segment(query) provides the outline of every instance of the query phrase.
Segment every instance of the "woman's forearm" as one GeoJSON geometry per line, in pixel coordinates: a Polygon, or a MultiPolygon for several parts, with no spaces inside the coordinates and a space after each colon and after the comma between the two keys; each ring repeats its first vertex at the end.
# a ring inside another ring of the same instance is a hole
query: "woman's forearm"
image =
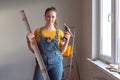
{"type": "Polygon", "coordinates": [[[33,54],[34,52],[34,51],[31,45],[31,43],[26,35],[27,44],[29,49],[33,54]]]}
{"type": "Polygon", "coordinates": [[[67,41],[62,43],[61,48],[61,53],[63,54],[66,50],[69,43],[69,38],[67,41]]]}

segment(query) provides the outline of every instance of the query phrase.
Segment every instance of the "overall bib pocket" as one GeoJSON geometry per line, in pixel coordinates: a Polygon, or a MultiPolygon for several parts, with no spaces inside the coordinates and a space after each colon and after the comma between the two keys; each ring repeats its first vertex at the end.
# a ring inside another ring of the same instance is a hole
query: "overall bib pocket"
{"type": "Polygon", "coordinates": [[[54,64],[61,63],[63,61],[63,57],[60,52],[61,51],[57,51],[53,54],[55,55],[48,56],[48,64],[54,64]]]}

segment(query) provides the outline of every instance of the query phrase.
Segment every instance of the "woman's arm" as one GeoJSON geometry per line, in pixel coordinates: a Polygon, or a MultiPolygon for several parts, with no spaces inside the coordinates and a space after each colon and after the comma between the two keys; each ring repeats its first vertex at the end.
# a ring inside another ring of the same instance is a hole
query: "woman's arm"
{"type": "Polygon", "coordinates": [[[35,37],[33,33],[30,33],[26,35],[27,44],[29,49],[30,49],[30,51],[34,53],[34,51],[32,47],[31,39],[35,37]]]}
{"type": "Polygon", "coordinates": [[[67,30],[67,33],[66,31],[64,36],[66,37],[66,41],[65,42],[61,42],[60,45],[60,49],[62,54],[65,52],[69,43],[70,38],[71,36],[69,32],[67,30]]]}

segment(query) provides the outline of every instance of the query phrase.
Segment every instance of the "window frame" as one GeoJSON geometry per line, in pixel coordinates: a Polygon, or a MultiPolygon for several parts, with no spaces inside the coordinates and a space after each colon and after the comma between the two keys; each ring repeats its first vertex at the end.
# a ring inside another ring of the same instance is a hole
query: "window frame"
{"type": "MultiPolygon", "coordinates": [[[[120,59],[117,57],[120,56],[120,50],[118,50],[118,45],[120,42],[119,40],[118,42],[118,38],[119,34],[117,33],[119,33],[120,23],[119,24],[120,18],[120,13],[119,14],[120,10],[119,12],[120,8],[120,1],[118,0],[116,0],[116,7],[115,5],[116,11],[115,10],[116,14],[115,12],[116,16],[119,16],[119,17],[115,17],[116,30],[116,47],[117,45],[116,49],[116,53],[115,57],[116,57],[115,61],[116,63],[120,63],[120,59]],[[119,6],[119,7],[118,8],[118,6],[119,6]],[[118,29],[118,27],[119,27],[119,28],[118,29]]],[[[119,45],[119,47],[120,47],[120,46],[119,45]]]]}
{"type": "Polygon", "coordinates": [[[101,22],[101,0],[98,1],[99,5],[98,6],[99,12],[98,16],[99,14],[99,21],[98,19],[99,25],[98,23],[99,27],[98,30],[99,30],[97,34],[98,34],[99,39],[98,40],[98,58],[103,61],[106,62],[111,63],[115,63],[116,62],[115,58],[116,60],[116,53],[117,55],[116,50],[116,46],[115,48],[116,44],[116,40],[117,40],[115,36],[116,36],[116,30],[115,32],[116,28],[116,24],[115,26],[116,22],[116,17],[115,19],[116,13],[115,14],[116,10],[115,7],[116,9],[115,3],[116,5],[116,0],[111,0],[112,2],[111,1],[112,5],[111,3],[112,7],[112,12],[111,21],[112,19],[111,23],[112,21],[111,27],[112,25],[112,29],[111,33],[112,31],[111,39],[112,37],[111,42],[112,40],[111,44],[112,46],[111,50],[112,48],[111,53],[111,57],[110,57],[103,55],[102,54],[100,50],[102,49],[100,49],[101,47],[101,43],[100,45],[101,41],[100,43],[101,32],[100,34],[101,30],[100,32],[101,22]]]}

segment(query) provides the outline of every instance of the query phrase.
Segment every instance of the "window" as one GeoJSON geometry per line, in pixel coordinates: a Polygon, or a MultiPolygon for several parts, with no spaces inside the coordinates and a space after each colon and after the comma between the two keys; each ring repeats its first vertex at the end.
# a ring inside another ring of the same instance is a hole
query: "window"
{"type": "Polygon", "coordinates": [[[97,17],[98,22],[97,27],[99,26],[99,31],[98,29],[97,34],[99,37],[100,38],[96,37],[98,38],[97,41],[99,43],[98,46],[98,58],[104,61],[111,63],[120,63],[120,22],[119,24],[120,20],[120,1],[118,0],[99,0],[98,3],[100,5],[97,5],[98,9],[99,9],[97,15],[98,13],[99,17],[97,17]]]}
{"type": "Polygon", "coordinates": [[[116,18],[117,20],[116,19],[117,23],[116,21],[117,27],[117,60],[119,64],[120,62],[120,1],[118,0],[117,5],[118,6],[117,9],[117,16],[119,17],[116,18]]]}
{"type": "Polygon", "coordinates": [[[100,22],[101,20],[101,25],[100,29],[101,33],[100,38],[101,42],[100,46],[101,50],[100,50],[102,55],[108,56],[111,57],[111,44],[112,46],[111,41],[111,33],[112,31],[111,32],[112,28],[111,30],[112,26],[111,22],[112,24],[111,19],[112,14],[111,5],[111,1],[109,0],[101,0],[101,9],[100,7],[101,11],[101,18],[100,22]]]}
{"type": "Polygon", "coordinates": [[[114,58],[114,51],[115,53],[114,48],[115,48],[114,45],[115,47],[114,40],[114,20],[115,22],[114,17],[114,10],[113,12],[114,8],[114,5],[113,0],[100,0],[100,44],[99,57],[104,60],[107,61],[113,62],[114,60],[113,56],[114,58]]]}

